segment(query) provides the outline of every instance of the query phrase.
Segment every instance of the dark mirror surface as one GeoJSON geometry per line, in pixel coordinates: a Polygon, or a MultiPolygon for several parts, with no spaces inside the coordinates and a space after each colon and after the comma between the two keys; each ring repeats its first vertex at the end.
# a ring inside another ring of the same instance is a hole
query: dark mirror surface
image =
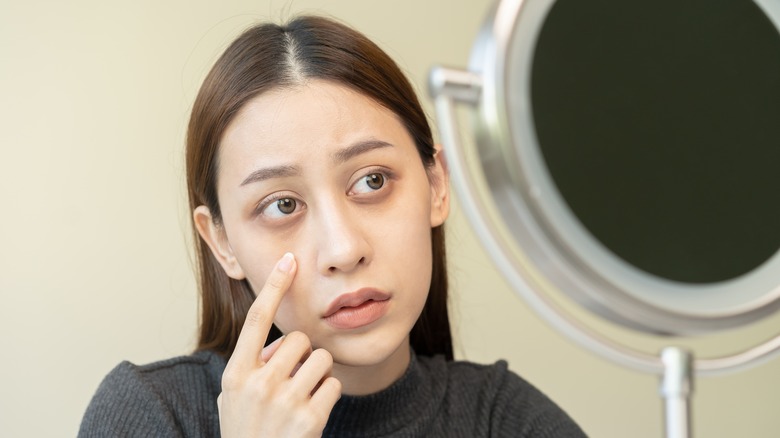
{"type": "Polygon", "coordinates": [[[632,1],[618,0],[558,0],[551,9],[540,34],[533,60],[531,94],[534,121],[541,150],[556,186],[575,215],[593,235],[616,255],[642,270],[667,279],[689,283],[711,283],[738,277],[761,265],[780,249],[780,34],[758,6],[749,1],[697,0],[632,1]]]}

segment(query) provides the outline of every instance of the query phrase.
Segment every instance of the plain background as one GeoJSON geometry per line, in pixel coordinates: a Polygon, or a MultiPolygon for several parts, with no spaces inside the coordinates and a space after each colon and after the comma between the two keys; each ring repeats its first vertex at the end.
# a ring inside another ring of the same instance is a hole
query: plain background
{"type": "MultiPolygon", "coordinates": [[[[182,157],[185,126],[200,81],[224,47],[242,30],[259,20],[283,20],[303,11],[333,15],[364,32],[389,52],[415,82],[431,117],[432,111],[425,87],[427,71],[434,63],[465,67],[474,38],[490,6],[489,0],[312,1],[272,0],[115,2],[91,0],[55,1],[0,0],[0,259],[0,436],[74,436],[87,403],[101,380],[121,359],[144,363],[186,353],[194,348],[197,317],[197,296],[191,260],[182,157]]],[[[456,204],[447,229],[457,357],[480,362],[508,359],[511,368],[548,393],[594,437],[661,437],[662,416],[657,377],[620,368],[591,355],[554,332],[511,291],[485,255],[456,204]]],[[[780,431],[780,359],[739,374],[697,379],[693,413],[696,437],[771,437],[780,431]]],[[[624,331],[576,311],[608,335],[651,353],[672,342],[693,346],[699,355],[723,354],[769,337],[780,324],[776,318],[745,329],[698,340],[663,340],[624,331]]]]}

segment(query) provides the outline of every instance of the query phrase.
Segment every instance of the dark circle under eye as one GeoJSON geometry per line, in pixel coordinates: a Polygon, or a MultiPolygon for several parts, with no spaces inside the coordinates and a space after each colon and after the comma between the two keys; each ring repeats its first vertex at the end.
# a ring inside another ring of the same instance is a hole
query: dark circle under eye
{"type": "Polygon", "coordinates": [[[291,198],[284,198],[277,201],[277,207],[280,212],[286,214],[291,214],[295,211],[296,207],[296,201],[291,198]]]}
{"type": "Polygon", "coordinates": [[[384,176],[381,174],[375,173],[366,176],[365,179],[366,183],[371,189],[376,190],[380,189],[384,184],[384,176]]]}

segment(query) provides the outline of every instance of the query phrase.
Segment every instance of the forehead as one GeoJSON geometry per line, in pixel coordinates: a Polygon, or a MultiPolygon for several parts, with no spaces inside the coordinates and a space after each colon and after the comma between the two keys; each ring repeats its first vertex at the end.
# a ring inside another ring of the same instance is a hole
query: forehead
{"type": "Polygon", "coordinates": [[[350,144],[367,140],[378,140],[388,142],[399,148],[406,149],[411,148],[416,155],[416,149],[410,136],[396,115],[370,98],[347,87],[329,82],[316,80],[290,88],[279,88],[260,95],[250,100],[239,112],[224,133],[220,146],[220,166],[247,168],[304,159],[309,160],[326,156],[350,144]]]}

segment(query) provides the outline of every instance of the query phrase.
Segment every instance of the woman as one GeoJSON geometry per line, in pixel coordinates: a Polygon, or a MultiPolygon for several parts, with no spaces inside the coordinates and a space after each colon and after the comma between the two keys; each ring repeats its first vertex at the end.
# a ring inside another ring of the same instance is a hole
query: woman
{"type": "Polygon", "coordinates": [[[228,48],[206,78],[193,107],[187,142],[188,187],[199,263],[202,309],[199,346],[196,354],[140,367],[125,362],[111,372],[98,390],[83,420],[80,435],[226,436],[584,436],[570,418],[541,393],[507,369],[503,361],[489,367],[453,360],[446,301],[447,295],[443,226],[450,208],[445,164],[412,88],[393,61],[374,44],[352,29],[325,18],[301,17],[284,26],[266,24],[249,29],[228,48]]]}

